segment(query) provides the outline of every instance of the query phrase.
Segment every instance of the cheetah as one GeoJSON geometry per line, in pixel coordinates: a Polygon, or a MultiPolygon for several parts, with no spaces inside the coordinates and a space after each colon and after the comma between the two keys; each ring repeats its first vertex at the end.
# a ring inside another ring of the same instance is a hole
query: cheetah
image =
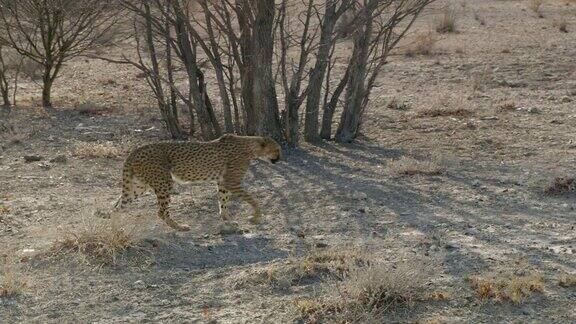
{"type": "Polygon", "coordinates": [[[231,196],[237,196],[252,206],[253,213],[250,219],[251,223],[258,223],[261,216],[261,210],[257,201],[242,187],[241,183],[252,159],[260,158],[275,164],[281,157],[281,149],[277,142],[270,138],[254,136],[240,136],[227,134],[219,138],[208,142],[181,141],[177,142],[160,142],[139,147],[130,153],[124,164],[121,196],[115,205],[115,209],[122,209],[129,203],[149,189],[153,190],[157,198],[158,208],[158,216],[169,226],[180,231],[186,231],[190,229],[189,225],[179,223],[170,218],[168,209],[170,201],[170,194],[174,181],[181,183],[188,183],[198,181],[207,181],[216,182],[218,188],[219,208],[220,217],[224,221],[229,218],[228,203],[231,196]]]}

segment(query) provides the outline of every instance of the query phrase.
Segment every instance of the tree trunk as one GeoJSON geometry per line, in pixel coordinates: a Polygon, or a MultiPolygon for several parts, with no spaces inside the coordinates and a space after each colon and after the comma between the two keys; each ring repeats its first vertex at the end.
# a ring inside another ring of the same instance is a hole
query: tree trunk
{"type": "Polygon", "coordinates": [[[320,134],[321,138],[327,140],[331,139],[332,133],[332,128],[333,116],[341,94],[345,88],[346,84],[348,83],[349,73],[349,69],[347,69],[343,77],[335,89],[329,102],[327,102],[323,108],[322,124],[320,134]]]}
{"type": "MultiPolygon", "coordinates": [[[[336,13],[336,1],[330,1],[326,6],[324,18],[324,22],[321,27],[321,33],[315,65],[310,75],[309,82],[309,90],[306,103],[305,116],[304,135],[306,142],[314,142],[318,140],[318,131],[319,105],[323,81],[329,58],[330,49],[332,45],[330,41],[337,20],[336,13]]],[[[330,118],[331,123],[332,116],[325,116],[330,118]]]]}
{"type": "Polygon", "coordinates": [[[256,2],[256,10],[253,33],[253,66],[254,76],[253,93],[255,106],[257,107],[260,115],[258,129],[260,135],[269,136],[279,141],[283,142],[280,119],[279,118],[278,105],[272,71],[273,37],[272,31],[274,18],[274,0],[260,0],[256,2]]]}
{"type": "MultiPolygon", "coordinates": [[[[42,106],[46,109],[50,109],[52,108],[51,95],[51,90],[53,81],[50,77],[50,70],[44,72],[43,80],[42,95],[42,106]]],[[[49,68],[44,68],[47,69],[49,68]]]]}
{"type": "Polygon", "coordinates": [[[365,81],[367,73],[367,69],[370,41],[370,37],[372,30],[372,19],[370,10],[364,10],[361,19],[363,25],[361,29],[356,32],[354,39],[354,47],[350,65],[350,77],[347,89],[344,107],[336,134],[335,138],[337,142],[351,142],[357,135],[361,119],[363,98],[365,94],[365,81]]]}
{"type": "Polygon", "coordinates": [[[250,0],[236,0],[237,11],[241,13],[238,16],[238,21],[240,28],[240,48],[242,60],[241,65],[239,65],[240,72],[241,94],[243,110],[246,115],[244,122],[244,129],[247,135],[256,135],[258,131],[259,117],[258,112],[255,108],[254,95],[253,91],[254,83],[254,71],[252,57],[253,53],[252,30],[252,22],[249,20],[252,15],[250,0]]]}

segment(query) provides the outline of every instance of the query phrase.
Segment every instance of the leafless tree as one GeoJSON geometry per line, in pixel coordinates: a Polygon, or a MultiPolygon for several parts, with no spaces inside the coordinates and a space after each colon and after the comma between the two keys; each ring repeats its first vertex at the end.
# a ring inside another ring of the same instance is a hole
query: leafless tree
{"type": "Polygon", "coordinates": [[[201,138],[212,138],[224,132],[267,135],[292,145],[297,145],[302,130],[306,141],[314,142],[320,138],[331,139],[335,111],[342,109],[334,139],[341,142],[351,141],[357,136],[372,89],[392,49],[405,35],[424,8],[435,0],[258,0],[123,0],[124,7],[134,14],[134,36],[137,41],[137,58],[126,56],[111,61],[131,64],[144,71],[172,135],[179,138],[179,124],[176,106],[181,103],[188,107],[190,119],[198,124],[201,138]],[[217,93],[220,100],[214,101],[209,95],[217,93]],[[347,48],[351,41],[353,46],[351,52],[347,48]]]}
{"type": "Polygon", "coordinates": [[[0,34],[0,42],[14,49],[20,54],[43,66],[43,76],[42,105],[47,108],[52,108],[51,93],[52,86],[65,62],[94,47],[98,41],[110,28],[114,23],[116,18],[113,0],[0,0],[0,26],[5,32],[0,34]]]}

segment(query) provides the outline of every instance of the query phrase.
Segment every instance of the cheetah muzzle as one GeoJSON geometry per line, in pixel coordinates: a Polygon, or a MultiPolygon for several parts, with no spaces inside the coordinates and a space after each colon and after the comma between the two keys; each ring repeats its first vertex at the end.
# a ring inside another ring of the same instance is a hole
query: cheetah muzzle
{"type": "Polygon", "coordinates": [[[165,221],[167,225],[177,230],[186,231],[190,229],[188,225],[176,223],[169,215],[170,192],[175,181],[187,183],[199,181],[212,181],[216,183],[218,188],[219,208],[220,218],[225,221],[229,216],[228,204],[233,195],[252,205],[253,213],[250,219],[251,223],[259,223],[261,216],[261,210],[258,203],[242,186],[242,182],[252,160],[259,158],[275,163],[281,159],[281,149],[277,142],[270,138],[253,136],[240,136],[228,134],[212,141],[206,142],[181,141],[177,142],[162,142],[146,145],[138,148],[131,152],[124,163],[122,186],[122,194],[115,207],[121,209],[151,188],[157,197],[158,209],[158,216],[165,221]]]}

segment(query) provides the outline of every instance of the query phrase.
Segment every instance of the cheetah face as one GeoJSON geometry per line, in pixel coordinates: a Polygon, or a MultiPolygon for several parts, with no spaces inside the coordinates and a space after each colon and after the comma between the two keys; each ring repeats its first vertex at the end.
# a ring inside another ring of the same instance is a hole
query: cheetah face
{"type": "Polygon", "coordinates": [[[273,164],[279,161],[281,157],[281,148],[279,144],[274,140],[270,138],[261,138],[257,146],[256,151],[256,155],[261,158],[267,160],[273,164]]]}

